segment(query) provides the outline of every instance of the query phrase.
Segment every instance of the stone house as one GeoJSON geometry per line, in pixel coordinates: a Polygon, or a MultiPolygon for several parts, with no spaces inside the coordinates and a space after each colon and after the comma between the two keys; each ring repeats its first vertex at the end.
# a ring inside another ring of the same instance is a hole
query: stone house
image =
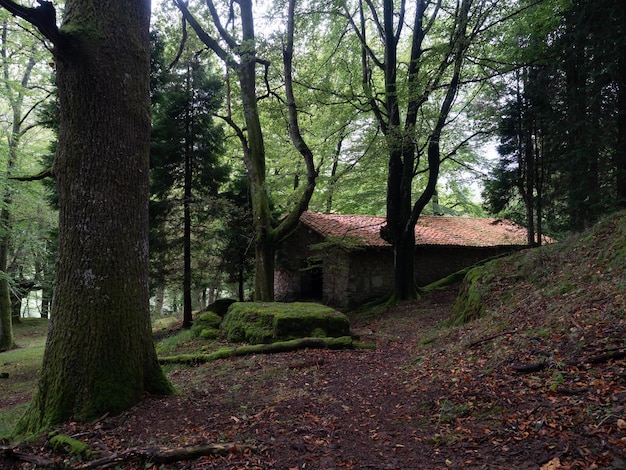
{"type": "MultiPolygon", "coordinates": [[[[385,218],[372,216],[325,214],[305,212],[301,217],[299,226],[284,243],[277,256],[275,279],[275,297],[277,301],[313,300],[340,308],[351,308],[390,292],[393,285],[393,251],[391,246],[380,237],[380,229],[385,223],[385,218]]],[[[486,258],[526,247],[526,229],[507,220],[492,218],[478,218],[435,216],[421,216],[415,228],[416,240],[415,257],[416,281],[419,286],[424,286],[486,258]]]]}

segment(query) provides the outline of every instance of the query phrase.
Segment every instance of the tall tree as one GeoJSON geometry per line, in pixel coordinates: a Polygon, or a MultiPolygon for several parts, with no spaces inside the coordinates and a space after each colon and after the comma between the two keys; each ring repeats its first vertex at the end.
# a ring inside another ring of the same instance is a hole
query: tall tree
{"type": "Polygon", "coordinates": [[[192,221],[197,228],[202,220],[209,216],[211,206],[205,199],[217,197],[219,185],[227,180],[229,169],[218,161],[223,145],[223,129],[214,123],[213,115],[221,105],[222,97],[218,78],[207,74],[205,65],[198,54],[192,54],[179,61],[177,67],[167,73],[168,79],[155,104],[152,139],[151,166],[151,230],[158,230],[161,238],[169,239],[166,230],[173,230],[178,243],[166,246],[168,250],[182,248],[183,258],[182,290],[183,294],[183,327],[189,328],[192,323],[192,221]],[[182,237],[177,229],[183,225],[182,237]]]}
{"type": "Polygon", "coordinates": [[[110,412],[120,412],[139,401],[145,392],[164,394],[173,392],[157,361],[150,328],[148,278],[148,183],[150,126],[149,73],[149,1],[119,0],[104,3],[85,0],[68,0],[65,5],[62,27],[57,28],[55,10],[51,2],[40,0],[37,8],[24,7],[9,0],[0,0],[0,5],[33,24],[53,44],[60,108],[60,132],[53,172],[57,181],[59,202],[59,240],[52,317],[39,383],[28,409],[16,427],[16,433],[31,433],[69,418],[88,419],[110,412]]]}
{"type": "Polygon", "coordinates": [[[387,171],[386,225],[380,233],[394,248],[394,297],[401,300],[416,298],[414,255],[415,239],[414,228],[420,215],[435,192],[442,161],[455,153],[471,136],[467,135],[452,145],[444,143],[445,129],[451,120],[454,105],[463,85],[465,60],[480,34],[486,34],[485,24],[495,8],[495,3],[470,0],[451,1],[443,0],[432,1],[419,0],[415,4],[390,0],[358,2],[351,8],[347,2],[343,13],[350,23],[361,44],[362,87],[378,125],[385,136],[388,166],[387,171]],[[415,178],[420,173],[427,173],[426,183],[414,200],[415,178]]]}
{"type": "Polygon", "coordinates": [[[618,0],[613,0],[614,9],[614,13],[611,17],[617,29],[616,53],[617,57],[617,66],[614,73],[618,89],[617,96],[617,140],[615,160],[616,161],[617,195],[616,193],[618,207],[626,210],[626,2],[618,0]]]}
{"type": "MultiPolygon", "coordinates": [[[[265,141],[260,117],[259,104],[261,97],[277,96],[277,90],[269,88],[269,82],[264,82],[267,88],[263,93],[258,90],[257,81],[267,77],[271,66],[270,61],[259,57],[253,3],[249,0],[231,3],[223,19],[212,0],[206,1],[212,24],[218,36],[212,36],[191,13],[183,0],[174,0],[184,17],[203,43],[213,51],[224,63],[229,73],[236,75],[237,83],[231,83],[231,91],[238,85],[243,111],[243,123],[238,123],[236,114],[229,108],[224,118],[232,128],[240,141],[249,182],[255,239],[255,284],[254,295],[256,300],[272,300],[274,295],[274,270],[276,246],[298,225],[300,216],[307,208],[315,187],[317,171],[314,165],[313,154],[301,134],[293,80],[293,68],[295,17],[295,0],[288,2],[282,54],[284,85],[284,94],[280,101],[283,105],[283,111],[286,116],[289,137],[293,145],[302,158],[306,168],[305,183],[297,186],[295,201],[284,216],[277,220],[270,209],[270,195],[267,178],[265,141]],[[229,25],[238,30],[234,34],[227,30],[229,25]]],[[[235,99],[232,93],[228,98],[235,99]]]]}
{"type": "MultiPolygon", "coordinates": [[[[528,187],[522,195],[528,208],[535,196],[534,207],[537,233],[542,231],[542,224],[548,227],[548,232],[578,231],[594,223],[599,216],[623,206],[624,145],[626,129],[624,125],[624,79],[621,59],[626,42],[624,34],[624,3],[613,0],[577,0],[548,2],[523,2],[527,7],[508,35],[515,40],[505,54],[518,68],[516,73],[525,78],[515,101],[522,104],[518,113],[517,125],[521,138],[517,154],[527,153],[520,161],[524,166],[535,163],[535,182],[543,186],[534,188],[534,194],[528,187]],[[529,159],[534,149],[536,160],[529,159]],[[537,171],[543,169],[543,179],[537,171]]],[[[498,191],[520,182],[520,178],[508,178],[502,170],[506,164],[503,160],[486,189],[492,202],[499,200],[498,191]]],[[[529,184],[533,175],[519,167],[525,184],[529,184]]],[[[503,147],[511,155],[511,144],[503,147]]],[[[511,126],[504,133],[511,137],[511,126]]],[[[511,115],[509,106],[503,115],[511,115]]],[[[507,83],[515,82],[509,75],[507,83]]]]}
{"type": "Polygon", "coordinates": [[[500,143],[498,150],[501,159],[485,182],[485,191],[483,195],[487,206],[493,214],[502,212],[519,198],[523,205],[525,215],[518,220],[526,227],[528,245],[541,244],[543,212],[543,191],[546,167],[547,149],[548,145],[544,136],[549,108],[546,104],[546,84],[541,81],[542,71],[539,67],[526,66],[515,71],[511,89],[511,95],[501,116],[499,129],[500,143]]]}

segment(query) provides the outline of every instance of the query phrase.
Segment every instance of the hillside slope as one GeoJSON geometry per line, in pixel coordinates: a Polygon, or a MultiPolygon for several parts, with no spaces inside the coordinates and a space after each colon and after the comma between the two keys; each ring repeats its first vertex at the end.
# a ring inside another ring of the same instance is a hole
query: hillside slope
{"type": "Polygon", "coordinates": [[[452,310],[451,323],[457,325],[446,332],[442,329],[434,341],[446,348],[425,354],[421,369],[427,371],[423,379],[431,379],[434,371],[448,370],[457,383],[450,387],[445,379],[440,383],[453,410],[470,403],[472,411],[467,421],[457,419],[448,433],[458,435],[459,423],[474,434],[480,428],[494,445],[500,444],[506,456],[516,445],[521,455],[532,455],[531,447],[538,452],[542,442],[548,457],[528,468],[605,468],[626,469],[626,299],[626,213],[622,212],[604,220],[588,231],[562,242],[537,249],[531,249],[491,262],[468,273],[452,310]],[[479,416],[493,414],[496,409],[502,409],[501,421],[497,425],[479,416]]]}
{"type": "Polygon", "coordinates": [[[479,317],[490,318],[496,324],[502,322],[520,331],[527,327],[544,330],[562,354],[579,354],[586,350],[622,348],[626,346],[624,323],[626,312],[626,213],[622,212],[601,222],[588,231],[562,242],[535,249],[526,250],[511,256],[493,261],[468,273],[452,313],[452,321],[459,325],[479,317]]]}

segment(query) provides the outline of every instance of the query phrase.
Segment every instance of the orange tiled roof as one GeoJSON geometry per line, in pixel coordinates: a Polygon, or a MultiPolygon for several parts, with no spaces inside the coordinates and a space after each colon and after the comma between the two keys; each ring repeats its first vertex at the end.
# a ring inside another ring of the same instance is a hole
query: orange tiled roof
{"type": "MultiPolygon", "coordinates": [[[[478,247],[485,247],[511,245],[523,246],[527,244],[527,238],[526,229],[506,219],[433,216],[420,216],[415,228],[416,240],[416,245],[465,246],[478,247]]],[[[380,229],[385,223],[385,217],[353,215],[324,214],[309,212],[304,212],[301,217],[300,221],[323,236],[343,237],[347,236],[360,238],[364,246],[377,247],[387,247],[391,245],[380,237],[380,229]]]]}

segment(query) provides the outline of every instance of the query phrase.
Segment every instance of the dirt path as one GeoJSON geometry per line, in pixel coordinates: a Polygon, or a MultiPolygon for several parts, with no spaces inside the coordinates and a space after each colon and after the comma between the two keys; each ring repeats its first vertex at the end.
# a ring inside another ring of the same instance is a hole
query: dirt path
{"type": "MultiPolygon", "coordinates": [[[[377,350],[339,351],[300,351],[287,354],[241,358],[174,370],[169,375],[181,394],[166,398],[149,398],[121,416],[105,418],[90,426],[70,424],[59,430],[88,443],[104,456],[133,447],[160,446],[169,448],[210,443],[236,442],[239,448],[225,456],[203,458],[153,468],[204,469],[445,469],[449,468],[522,469],[554,464],[562,465],[544,468],[625,468],[626,430],[620,428],[626,393],[626,384],[617,384],[606,393],[616,401],[603,403],[591,394],[560,395],[532,385],[526,376],[512,376],[509,370],[484,366],[480,345],[470,350],[457,346],[470,329],[436,329],[439,322],[446,320],[457,290],[437,293],[422,301],[397,308],[375,320],[353,325],[364,341],[376,342],[377,350]],[[593,405],[606,404],[604,422],[594,429],[579,416],[593,412],[593,405]]],[[[55,457],[45,443],[24,450],[55,457]]],[[[141,462],[128,460],[118,468],[146,468],[141,462]]],[[[608,365],[614,374],[624,370],[624,361],[608,365]]],[[[65,463],[80,466],[65,456],[65,463]]],[[[24,465],[13,468],[33,468],[24,465]]]]}

